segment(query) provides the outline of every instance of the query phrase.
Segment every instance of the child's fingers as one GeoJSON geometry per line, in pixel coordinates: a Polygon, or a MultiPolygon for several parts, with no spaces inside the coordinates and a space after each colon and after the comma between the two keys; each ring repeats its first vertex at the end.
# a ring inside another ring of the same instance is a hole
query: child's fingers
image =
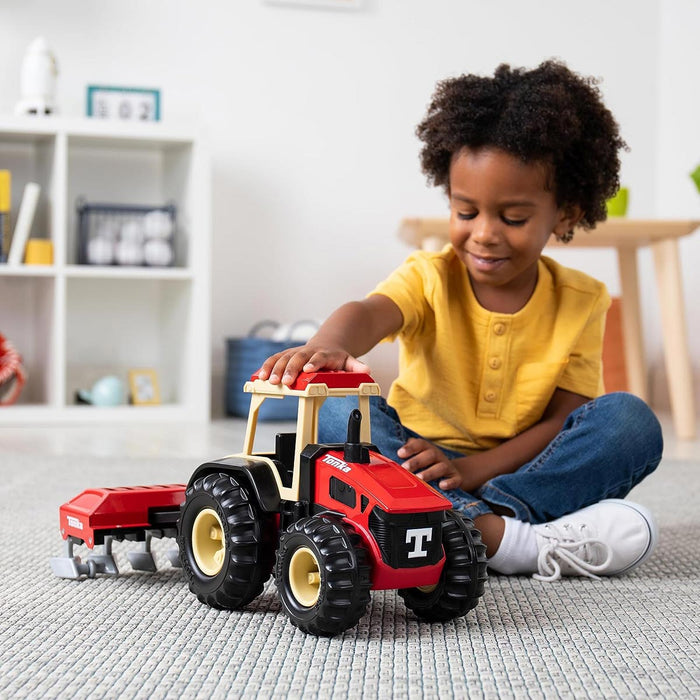
{"type": "Polygon", "coordinates": [[[424,468],[437,461],[437,457],[441,454],[434,445],[428,441],[421,438],[410,438],[404,445],[397,450],[397,454],[400,458],[408,460],[401,465],[413,471],[418,468],[424,468]]]}
{"type": "MultiPolygon", "coordinates": [[[[286,364],[282,370],[282,383],[286,385],[291,385],[300,373],[312,354],[313,352],[303,347],[294,349],[291,355],[287,356],[286,360],[286,364]]],[[[275,372],[278,369],[276,365],[275,372]]]]}
{"type": "Polygon", "coordinates": [[[452,463],[439,448],[424,439],[410,438],[397,452],[399,458],[408,457],[401,466],[413,473],[421,479],[427,482],[440,480],[439,485],[441,489],[447,490],[461,487],[461,475],[452,463]]]}
{"type": "Polygon", "coordinates": [[[351,372],[366,373],[370,373],[370,367],[356,358],[348,354],[345,364],[344,369],[351,372]]]}
{"type": "Polygon", "coordinates": [[[407,458],[424,450],[431,445],[428,441],[418,438],[409,438],[404,445],[399,448],[397,452],[398,456],[402,458],[407,458]]]}
{"type": "Polygon", "coordinates": [[[415,475],[427,482],[434,481],[441,478],[450,477],[454,475],[454,471],[450,464],[445,462],[439,462],[421,470],[415,475]]]}
{"type": "MultiPolygon", "coordinates": [[[[297,347],[283,352],[276,356],[277,358],[270,371],[269,378],[270,383],[275,384],[279,384],[290,371],[295,371],[289,366],[295,356],[303,348],[297,347]]],[[[284,383],[292,383],[298,373],[298,368],[293,377],[284,383]]]]}
{"type": "Polygon", "coordinates": [[[276,353],[265,360],[260,368],[257,373],[258,378],[262,380],[267,379],[270,375],[274,366],[280,357],[282,353],[276,353]]]}
{"type": "Polygon", "coordinates": [[[369,372],[369,367],[344,351],[331,351],[321,350],[315,352],[305,365],[302,367],[303,371],[319,371],[324,369],[333,370],[343,370],[355,372],[369,372]]]}
{"type": "Polygon", "coordinates": [[[347,353],[339,351],[332,351],[316,350],[310,349],[305,346],[297,349],[294,353],[288,360],[282,379],[283,384],[291,384],[301,371],[309,372],[325,369],[335,370],[342,369],[346,359],[347,353]]]}
{"type": "Polygon", "coordinates": [[[268,379],[273,384],[280,384],[291,385],[297,377],[300,372],[319,371],[325,369],[333,370],[344,369],[357,372],[369,372],[368,366],[345,352],[317,350],[310,349],[305,346],[300,346],[272,356],[265,361],[258,373],[259,379],[268,379]]]}
{"type": "Polygon", "coordinates": [[[455,475],[454,476],[440,480],[439,484],[439,488],[443,490],[448,490],[460,488],[462,484],[461,475],[455,475]]]}
{"type": "Polygon", "coordinates": [[[338,360],[332,361],[332,354],[326,351],[315,351],[308,360],[302,367],[303,371],[318,371],[324,369],[337,369],[338,360]]]}
{"type": "Polygon", "coordinates": [[[397,455],[402,458],[408,456],[408,458],[401,466],[414,473],[422,470],[426,470],[430,467],[445,463],[446,459],[443,453],[431,443],[422,439],[412,438],[401,448],[397,451],[397,455]]]}

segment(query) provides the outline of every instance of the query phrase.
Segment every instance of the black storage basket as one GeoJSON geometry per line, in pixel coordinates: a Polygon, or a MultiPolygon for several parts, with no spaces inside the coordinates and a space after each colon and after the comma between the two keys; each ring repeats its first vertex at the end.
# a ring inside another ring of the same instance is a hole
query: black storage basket
{"type": "MultiPolygon", "coordinates": [[[[108,221],[117,225],[129,220],[137,220],[154,211],[160,211],[165,213],[169,216],[172,226],[172,234],[168,241],[172,251],[172,261],[166,267],[173,267],[176,255],[175,243],[176,235],[176,208],[174,204],[169,204],[162,206],[150,206],[96,203],[87,203],[83,198],[79,198],[76,203],[78,227],[78,264],[92,264],[88,258],[88,243],[95,234],[95,230],[101,221],[108,221]]],[[[138,266],[146,266],[145,262],[138,266]]],[[[114,262],[110,264],[118,264],[114,262]]]]}
{"type": "MultiPolygon", "coordinates": [[[[265,328],[277,328],[278,324],[272,321],[263,321],[254,326],[247,337],[227,339],[226,402],[226,411],[228,415],[248,417],[251,395],[243,391],[243,386],[260,367],[269,356],[292,347],[302,345],[304,341],[294,340],[275,340],[257,336],[265,328]]],[[[297,413],[298,399],[289,397],[282,399],[266,399],[261,407],[258,416],[259,421],[288,421],[296,419],[297,413]]],[[[311,322],[301,322],[290,328],[290,336],[293,328],[311,322]]]]}

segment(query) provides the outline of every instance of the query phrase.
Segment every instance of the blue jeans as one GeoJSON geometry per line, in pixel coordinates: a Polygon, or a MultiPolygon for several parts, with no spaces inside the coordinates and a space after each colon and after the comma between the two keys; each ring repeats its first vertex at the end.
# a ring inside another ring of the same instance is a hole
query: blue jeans
{"type": "MultiPolygon", "coordinates": [[[[492,505],[510,509],[519,520],[535,523],[547,522],[607,498],[624,498],[632,488],[655,469],[661,460],[663,443],[660,425],[650,408],[640,399],[630,394],[619,392],[605,395],[590,401],[573,411],[567,418],[561,430],[541,453],[512,473],[500,475],[488,481],[472,494],[459,489],[444,491],[437,486],[437,481],[430,482],[452,502],[455,509],[471,519],[493,511],[492,505]]],[[[383,455],[401,463],[396,451],[410,438],[421,436],[401,424],[398,414],[383,398],[371,397],[371,425],[372,441],[383,455]]],[[[358,405],[355,398],[328,399],[322,407],[319,420],[319,443],[345,442],[349,412],[358,405]]],[[[450,460],[465,455],[440,447],[450,460]]]]}

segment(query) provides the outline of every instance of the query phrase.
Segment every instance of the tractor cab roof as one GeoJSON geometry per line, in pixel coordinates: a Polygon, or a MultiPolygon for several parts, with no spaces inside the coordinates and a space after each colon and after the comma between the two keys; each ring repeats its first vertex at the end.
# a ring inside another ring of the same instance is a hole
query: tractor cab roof
{"type": "Polygon", "coordinates": [[[381,392],[379,386],[369,374],[364,373],[328,370],[330,371],[307,372],[300,373],[292,385],[272,384],[267,380],[259,380],[257,373],[251,376],[251,381],[245,383],[244,391],[251,393],[272,396],[319,396],[380,395],[381,392]]]}

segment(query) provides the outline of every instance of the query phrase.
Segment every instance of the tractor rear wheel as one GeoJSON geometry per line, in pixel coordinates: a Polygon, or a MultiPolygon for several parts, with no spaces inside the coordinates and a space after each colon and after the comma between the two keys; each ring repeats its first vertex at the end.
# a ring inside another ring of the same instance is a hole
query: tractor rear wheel
{"type": "Polygon", "coordinates": [[[400,589],[399,594],[404,600],[405,605],[425,621],[436,622],[446,621],[464,615],[476,606],[484,591],[484,585],[487,578],[486,547],[482,542],[480,533],[471,520],[464,518],[454,511],[447,511],[447,521],[443,525],[442,540],[446,558],[443,570],[439,581],[436,585],[416,588],[400,589]]]}
{"type": "Polygon", "coordinates": [[[274,562],[274,521],[251,500],[248,490],[233,477],[223,473],[213,473],[196,480],[186,491],[186,500],[182,506],[178,526],[178,542],[183,572],[191,590],[201,602],[218,609],[237,609],[247,604],[262,592],[264,583],[270,576],[274,562]]]}
{"type": "Polygon", "coordinates": [[[313,516],[300,519],[281,534],[275,569],[276,582],[282,605],[293,624],[308,633],[326,636],[339,634],[354,626],[364,614],[370,599],[370,571],[367,552],[359,536],[348,529],[341,523],[326,517],[313,516]]]}

